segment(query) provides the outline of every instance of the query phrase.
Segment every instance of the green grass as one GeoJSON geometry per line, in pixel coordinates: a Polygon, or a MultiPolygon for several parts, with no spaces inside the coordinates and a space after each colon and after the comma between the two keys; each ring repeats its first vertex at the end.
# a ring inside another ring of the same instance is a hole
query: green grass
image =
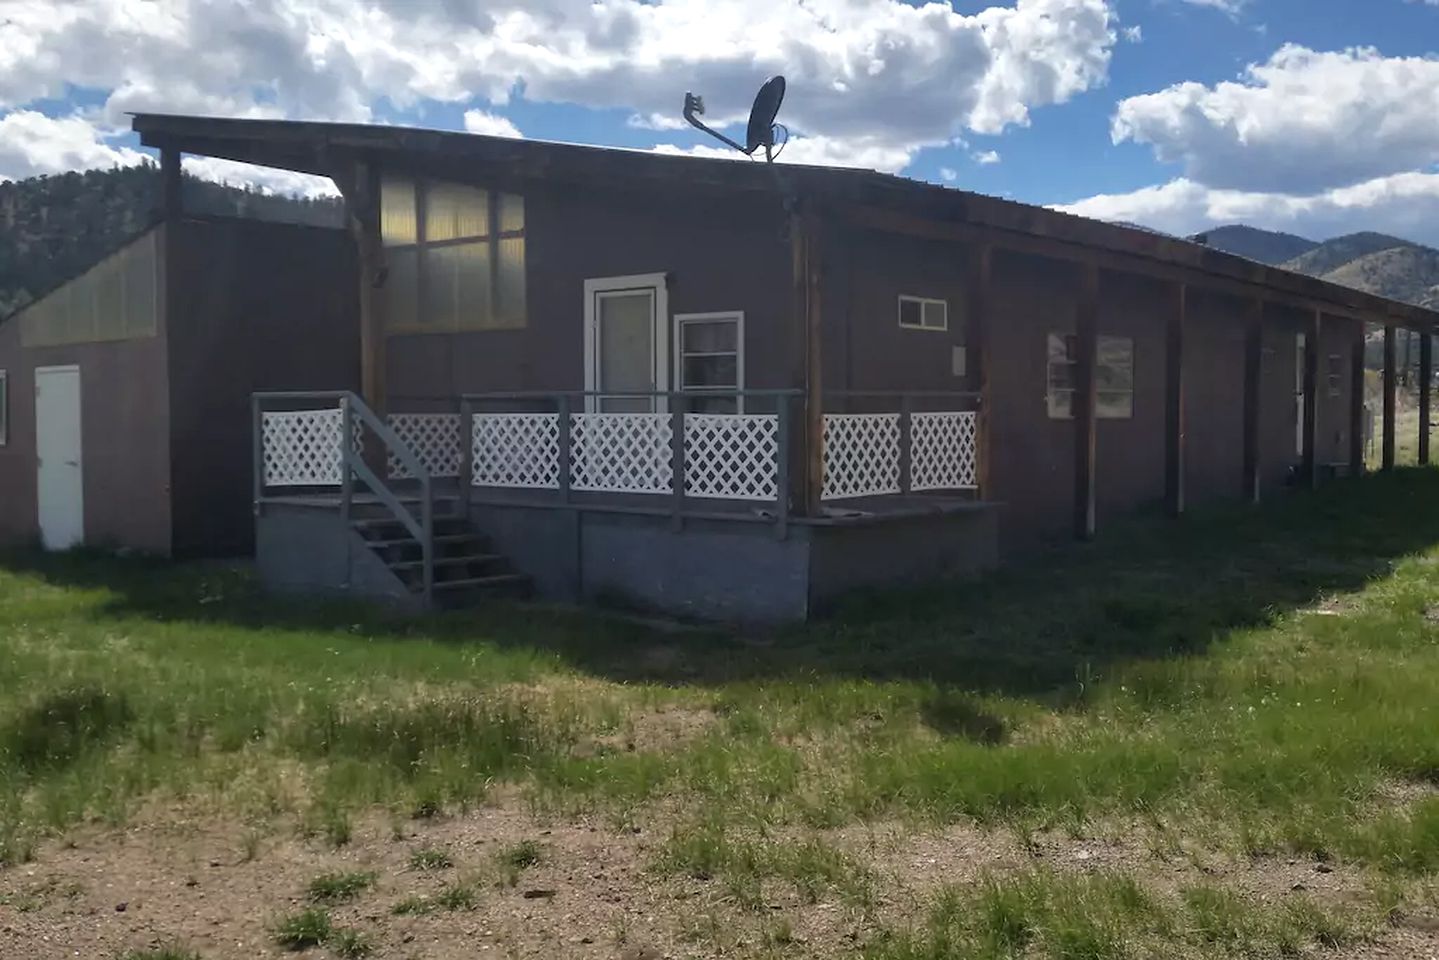
{"type": "Polygon", "coordinates": [[[119,960],[201,960],[201,956],[198,952],[176,945],[169,945],[157,948],[128,951],[119,955],[119,960]]]}
{"type": "Polygon", "coordinates": [[[449,853],[442,849],[431,847],[424,847],[414,852],[411,856],[409,862],[411,869],[426,871],[451,868],[455,863],[449,853]]]}
{"type": "Polygon", "coordinates": [[[322,909],[313,908],[283,917],[275,924],[272,934],[274,942],[287,950],[301,951],[322,945],[331,937],[333,930],[329,913],[322,909]]]}
{"type": "Polygon", "coordinates": [[[1192,888],[1175,897],[1155,894],[1127,873],[1071,874],[1033,870],[1004,876],[989,876],[976,885],[946,888],[937,895],[922,922],[913,928],[883,931],[862,951],[866,960],[938,960],[951,957],[978,960],[1024,957],[1036,960],[1125,960],[1158,956],[1269,957],[1304,955],[1307,951],[1339,947],[1359,939],[1372,919],[1330,907],[1322,909],[1298,894],[1277,905],[1249,901],[1232,892],[1213,887],[1192,888]]]}
{"type": "Polygon", "coordinates": [[[350,929],[339,929],[332,932],[326,943],[330,950],[343,960],[360,960],[371,955],[374,950],[374,944],[372,938],[361,932],[350,929]]]}
{"type": "MultiPolygon", "coordinates": [[[[244,573],[96,555],[0,555],[0,783],[0,863],[23,862],[41,842],[92,819],[120,825],[151,798],[199,799],[267,832],[290,822],[325,844],[351,843],[352,825],[378,810],[396,821],[461,813],[508,784],[537,815],[599,815],[618,828],[665,820],[652,867],[660,874],[699,878],[739,905],[760,904],[771,888],[864,906],[883,878],[844,879],[861,858],[819,832],[882,819],[920,827],[964,822],[1032,837],[1049,828],[1081,836],[1117,824],[1161,856],[1176,848],[1327,859],[1401,882],[1433,877],[1439,859],[1439,471],[1407,470],[1284,498],[1260,511],[1227,506],[1106,528],[1098,543],[1066,548],[975,582],[855,596],[828,620],[756,637],[712,629],[670,633],[608,616],[505,604],[411,619],[363,605],[267,598],[244,573]],[[683,735],[616,749],[635,729],[675,711],[692,718],[683,735]]],[[[1025,937],[1057,956],[1113,955],[1112,931],[1023,886],[1001,886],[979,905],[997,924],[984,936],[1025,937]]],[[[1199,893],[1155,907],[1189,944],[1278,943],[1285,923],[1309,937],[1307,924],[1199,893]]],[[[495,866],[513,878],[533,863],[504,852],[495,866]]],[[[1098,903],[1115,893],[1103,887],[1072,891],[1098,903]]]]}
{"type": "Polygon", "coordinates": [[[325,874],[317,877],[309,883],[306,890],[308,899],[313,902],[323,904],[335,904],[349,902],[374,885],[376,878],[375,873],[365,872],[338,872],[325,874]]]}
{"type": "Polygon", "coordinates": [[[523,871],[540,863],[543,858],[543,849],[537,841],[527,839],[501,849],[495,855],[495,862],[499,872],[502,886],[516,886],[523,871]]]}

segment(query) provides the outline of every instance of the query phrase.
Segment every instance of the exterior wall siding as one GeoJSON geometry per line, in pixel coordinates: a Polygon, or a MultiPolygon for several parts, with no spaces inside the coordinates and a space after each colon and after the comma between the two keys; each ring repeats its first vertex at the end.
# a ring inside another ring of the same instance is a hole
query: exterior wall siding
{"type": "Polygon", "coordinates": [[[747,199],[727,205],[615,194],[603,196],[557,186],[525,193],[527,281],[527,323],[524,329],[393,335],[387,339],[387,392],[392,410],[450,405],[459,394],[523,390],[582,390],[585,279],[655,273],[668,273],[670,314],[744,310],[746,387],[771,388],[790,386],[796,346],[790,285],[790,250],[777,204],[757,206],[747,199]]]}
{"type": "Polygon", "coordinates": [[[121,547],[164,556],[171,552],[169,429],[169,393],[165,332],[139,339],[25,348],[20,344],[20,323],[12,319],[0,325],[0,369],[8,370],[10,381],[10,436],[8,445],[0,449],[0,543],[37,543],[40,535],[36,496],[35,368],[76,364],[80,369],[82,454],[85,544],[100,547],[121,547]]]}
{"type": "Polygon", "coordinates": [[[228,219],[184,221],[179,251],[177,303],[170,320],[170,341],[175,549],[181,555],[227,556],[249,553],[253,549],[251,393],[258,391],[359,389],[358,276],[352,239],[337,230],[228,219]]]}

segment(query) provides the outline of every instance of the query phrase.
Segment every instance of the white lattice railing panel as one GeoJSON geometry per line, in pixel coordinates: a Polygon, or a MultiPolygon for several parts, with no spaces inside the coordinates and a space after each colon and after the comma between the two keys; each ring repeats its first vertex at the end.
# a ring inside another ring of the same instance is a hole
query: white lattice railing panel
{"type": "Polygon", "coordinates": [[[685,491],[688,496],[724,499],[753,500],[774,500],[777,494],[778,456],[778,417],[774,415],[742,415],[688,414],[685,418],[685,491]]]}
{"type": "Polygon", "coordinates": [[[916,491],[978,488],[976,414],[972,411],[961,412],[912,413],[910,430],[911,444],[911,489],[916,491]]]}
{"type": "Polygon", "coordinates": [[[339,486],[342,480],[341,445],[343,414],[339,408],[314,410],[262,412],[262,440],[263,478],[265,486],[339,486]]]}
{"type": "Polygon", "coordinates": [[[594,413],[573,415],[571,439],[571,487],[576,490],[627,493],[670,493],[673,474],[671,445],[672,429],[669,414],[594,413]]]}
{"type": "Polygon", "coordinates": [[[898,413],[880,414],[825,414],[824,419],[824,473],[822,491],[822,499],[839,499],[900,493],[900,418],[898,413]]]}
{"type": "MultiPolygon", "coordinates": [[[[456,413],[396,413],[389,416],[389,425],[399,438],[416,456],[433,478],[454,478],[460,475],[463,461],[460,432],[460,415],[456,413]]],[[[388,458],[388,469],[391,479],[413,479],[412,472],[390,451],[388,458]]]]}
{"type": "Polygon", "coordinates": [[[472,419],[472,485],[479,486],[557,489],[559,485],[559,418],[557,414],[531,413],[509,413],[505,414],[475,414],[472,419]]]}

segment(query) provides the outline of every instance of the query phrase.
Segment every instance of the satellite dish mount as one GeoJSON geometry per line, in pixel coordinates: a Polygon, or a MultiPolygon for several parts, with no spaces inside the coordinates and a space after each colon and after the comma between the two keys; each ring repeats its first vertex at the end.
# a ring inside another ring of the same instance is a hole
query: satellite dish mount
{"type": "Polygon", "coordinates": [[[784,98],[786,86],[784,76],[776,75],[763,84],[755,98],[748,122],[745,145],[741,144],[706,125],[698,118],[704,114],[703,98],[687,91],[685,95],[683,116],[690,124],[745,155],[752,157],[763,146],[766,162],[773,161],[788,141],[788,129],[774,121],[784,98]],[[780,132],[784,133],[782,139],[776,138],[780,132]]]}

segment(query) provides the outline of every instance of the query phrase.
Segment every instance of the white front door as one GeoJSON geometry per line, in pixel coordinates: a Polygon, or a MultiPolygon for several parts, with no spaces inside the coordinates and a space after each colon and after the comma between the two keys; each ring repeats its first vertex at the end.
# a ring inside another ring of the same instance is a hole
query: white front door
{"type": "Polygon", "coordinates": [[[38,490],[38,517],[43,545],[49,550],[62,550],[82,544],[84,537],[83,486],[80,372],[78,366],[36,368],[36,431],[38,490]]]}
{"type": "MultiPolygon", "coordinates": [[[[585,356],[585,390],[603,393],[649,393],[669,390],[669,319],[665,276],[661,274],[587,280],[585,284],[586,299],[585,356]]],[[[646,397],[600,396],[587,398],[586,409],[602,412],[649,412],[666,409],[662,398],[646,397]]]]}

